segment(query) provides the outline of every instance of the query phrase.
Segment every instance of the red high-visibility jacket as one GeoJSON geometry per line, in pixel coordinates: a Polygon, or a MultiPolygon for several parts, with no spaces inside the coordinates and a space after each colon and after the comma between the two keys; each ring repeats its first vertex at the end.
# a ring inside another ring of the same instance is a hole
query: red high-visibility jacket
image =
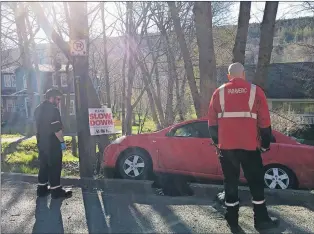
{"type": "Polygon", "coordinates": [[[267,101],[263,90],[259,87],[244,80],[239,78],[235,78],[224,84],[217,89],[215,91],[211,99],[209,107],[208,122],[209,127],[218,125],[218,148],[223,149],[230,150],[234,149],[255,150],[260,146],[260,139],[258,135],[258,128],[268,128],[271,124],[267,101]]]}

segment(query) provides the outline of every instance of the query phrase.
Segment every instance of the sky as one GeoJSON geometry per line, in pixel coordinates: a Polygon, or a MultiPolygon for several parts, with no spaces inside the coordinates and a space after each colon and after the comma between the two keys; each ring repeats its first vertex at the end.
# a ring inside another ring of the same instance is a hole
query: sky
{"type": "MultiPolygon", "coordinates": [[[[314,12],[307,12],[301,11],[303,2],[291,1],[286,1],[282,2],[279,2],[279,3],[276,20],[282,19],[295,18],[309,16],[314,16],[314,12]]],[[[250,23],[260,23],[262,20],[263,16],[263,12],[265,5],[265,1],[261,1],[259,2],[252,2],[251,7],[251,16],[250,23]]],[[[238,1],[234,6],[232,12],[232,17],[230,18],[234,18],[237,20],[239,12],[239,8],[240,4],[238,1]]]]}
{"type": "MultiPolygon", "coordinates": [[[[296,18],[306,16],[314,16],[314,11],[308,12],[301,11],[301,6],[304,2],[286,1],[281,3],[280,1],[277,14],[277,20],[280,19],[296,18]]],[[[251,9],[251,14],[250,23],[261,23],[263,16],[263,12],[265,5],[265,1],[258,2],[252,2],[251,9]]],[[[225,24],[237,24],[237,22],[239,11],[240,2],[236,2],[231,8],[230,15],[227,20],[225,24]]],[[[105,6],[107,11],[112,13],[110,14],[118,14],[115,6],[117,2],[106,2],[105,6]]],[[[106,24],[109,25],[116,21],[115,17],[105,12],[106,18],[106,24]]],[[[46,34],[41,29],[36,36],[38,38],[46,38],[46,34]]],[[[99,24],[99,30],[96,31],[101,32],[100,17],[97,24],[99,24]]],[[[113,33],[112,36],[118,36],[118,33],[113,33]]],[[[36,40],[37,43],[40,43],[40,40],[36,40]]],[[[92,5],[98,2],[93,2],[92,5]]],[[[46,43],[43,40],[42,43],[46,43]]],[[[106,35],[108,36],[109,31],[106,35]]],[[[100,14],[100,12],[97,13],[100,14]]]]}

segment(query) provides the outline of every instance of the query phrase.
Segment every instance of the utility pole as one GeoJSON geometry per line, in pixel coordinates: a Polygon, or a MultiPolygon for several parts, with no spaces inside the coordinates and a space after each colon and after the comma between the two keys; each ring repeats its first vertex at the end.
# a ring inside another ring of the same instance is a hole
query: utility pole
{"type": "Polygon", "coordinates": [[[76,112],[77,124],[78,142],[80,166],[80,177],[93,177],[93,168],[92,157],[93,151],[92,147],[95,146],[92,142],[89,130],[88,107],[88,98],[87,96],[89,73],[88,49],[89,39],[88,18],[87,13],[87,2],[69,2],[70,18],[70,39],[71,53],[73,60],[74,79],[76,112]]]}

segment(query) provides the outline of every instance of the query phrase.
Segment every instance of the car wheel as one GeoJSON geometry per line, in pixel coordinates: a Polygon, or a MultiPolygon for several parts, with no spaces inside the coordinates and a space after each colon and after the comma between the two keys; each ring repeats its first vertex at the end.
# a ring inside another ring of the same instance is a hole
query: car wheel
{"type": "Polygon", "coordinates": [[[272,189],[285,189],[296,188],[296,178],[292,171],[289,169],[283,166],[279,165],[270,165],[265,168],[264,181],[265,184],[267,188],[272,189]]]}
{"type": "Polygon", "coordinates": [[[152,170],[152,164],[149,156],[142,151],[140,150],[133,150],[127,152],[123,154],[119,161],[118,167],[120,167],[118,169],[122,178],[126,179],[139,180],[143,180],[147,179],[150,174],[152,170]]]}

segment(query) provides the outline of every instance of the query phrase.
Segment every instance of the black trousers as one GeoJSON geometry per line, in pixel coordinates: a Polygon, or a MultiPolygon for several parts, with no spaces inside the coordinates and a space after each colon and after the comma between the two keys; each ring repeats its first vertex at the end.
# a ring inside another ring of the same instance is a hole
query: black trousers
{"type": "Polygon", "coordinates": [[[49,150],[43,150],[39,149],[39,155],[40,167],[38,175],[38,180],[39,184],[45,184],[49,182],[49,183],[51,187],[55,187],[60,185],[61,172],[62,168],[62,151],[60,147],[60,144],[56,145],[53,146],[55,147],[49,147],[49,150]]]}
{"type": "Polygon", "coordinates": [[[221,150],[222,157],[220,157],[220,161],[224,176],[225,200],[227,206],[234,206],[238,205],[238,188],[240,172],[240,167],[241,165],[245,177],[248,183],[253,200],[253,203],[258,204],[262,203],[264,200],[264,169],[262,161],[261,154],[259,150],[253,151],[242,150],[221,150]]]}

